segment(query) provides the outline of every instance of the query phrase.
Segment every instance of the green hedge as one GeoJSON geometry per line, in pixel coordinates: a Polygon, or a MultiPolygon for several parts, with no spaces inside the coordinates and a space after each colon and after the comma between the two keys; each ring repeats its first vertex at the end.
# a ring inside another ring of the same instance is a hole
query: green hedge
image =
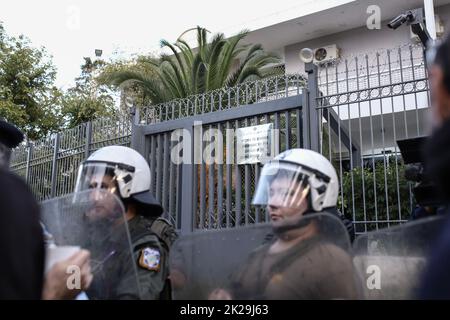
{"type": "MultiPolygon", "coordinates": [[[[357,221],[375,221],[366,225],[368,230],[372,230],[377,228],[376,221],[395,220],[405,220],[409,219],[411,212],[411,207],[414,207],[413,199],[410,195],[410,189],[409,184],[404,176],[404,164],[393,156],[384,160],[371,162],[363,168],[359,167],[343,173],[341,186],[342,192],[338,200],[338,207],[343,210],[346,216],[357,221]]],[[[378,228],[383,228],[397,223],[393,223],[379,222],[378,228]]],[[[364,224],[356,224],[357,232],[361,232],[365,231],[364,224]]]]}

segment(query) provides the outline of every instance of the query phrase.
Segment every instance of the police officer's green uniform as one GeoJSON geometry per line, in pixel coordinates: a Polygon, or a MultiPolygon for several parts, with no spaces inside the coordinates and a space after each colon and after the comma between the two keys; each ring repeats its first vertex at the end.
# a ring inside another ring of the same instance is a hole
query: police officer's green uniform
{"type": "MultiPolygon", "coordinates": [[[[116,224],[111,227],[123,230],[111,234],[104,242],[96,242],[92,247],[99,247],[103,251],[99,254],[102,278],[94,274],[94,280],[91,291],[98,293],[91,295],[101,299],[156,299],[168,297],[168,253],[171,243],[176,236],[173,227],[166,221],[159,217],[163,211],[161,204],[153,196],[150,191],[151,181],[151,173],[147,162],[143,156],[131,148],[120,146],[108,146],[95,151],[80,167],[75,192],[96,189],[105,189],[119,197],[125,206],[132,201],[135,205],[137,212],[136,216],[127,221],[130,239],[124,227],[116,224]]],[[[93,200],[101,203],[106,200],[93,200]]]]}
{"type": "Polygon", "coordinates": [[[174,228],[165,219],[138,215],[128,221],[128,226],[131,243],[132,257],[128,245],[128,237],[122,230],[103,240],[102,249],[102,256],[106,256],[108,252],[113,253],[102,265],[100,271],[95,274],[93,283],[87,292],[90,299],[105,299],[109,300],[124,299],[171,299],[171,292],[168,278],[169,270],[169,249],[176,236],[174,228]]]}
{"type": "MultiPolygon", "coordinates": [[[[149,218],[138,215],[128,222],[134,257],[137,268],[138,280],[140,287],[142,299],[170,299],[170,283],[168,279],[169,271],[169,249],[176,236],[173,229],[167,221],[161,218],[149,218]]],[[[126,287],[119,287],[117,293],[119,298],[124,298],[128,295],[126,287]]]]}

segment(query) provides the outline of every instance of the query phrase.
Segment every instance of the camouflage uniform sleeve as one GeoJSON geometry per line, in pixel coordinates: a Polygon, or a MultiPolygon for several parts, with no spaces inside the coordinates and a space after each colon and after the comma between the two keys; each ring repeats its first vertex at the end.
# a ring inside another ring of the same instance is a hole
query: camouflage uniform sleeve
{"type": "Polygon", "coordinates": [[[164,287],[168,274],[168,254],[161,244],[158,238],[155,235],[149,234],[142,237],[133,243],[134,264],[136,265],[138,282],[140,287],[141,294],[140,298],[136,287],[133,282],[136,279],[133,268],[127,268],[117,291],[119,299],[132,299],[155,300],[159,299],[161,293],[164,287]]]}

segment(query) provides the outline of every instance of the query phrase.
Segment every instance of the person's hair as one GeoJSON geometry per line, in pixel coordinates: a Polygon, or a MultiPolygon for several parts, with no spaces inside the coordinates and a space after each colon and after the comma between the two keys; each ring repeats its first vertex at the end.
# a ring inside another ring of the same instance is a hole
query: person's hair
{"type": "Polygon", "coordinates": [[[440,45],[436,49],[436,54],[434,59],[433,64],[441,68],[443,75],[443,83],[448,93],[450,93],[450,34],[447,34],[440,45]]]}
{"type": "Polygon", "coordinates": [[[0,168],[8,169],[10,164],[11,152],[11,148],[7,147],[7,146],[0,142],[0,168]]]}

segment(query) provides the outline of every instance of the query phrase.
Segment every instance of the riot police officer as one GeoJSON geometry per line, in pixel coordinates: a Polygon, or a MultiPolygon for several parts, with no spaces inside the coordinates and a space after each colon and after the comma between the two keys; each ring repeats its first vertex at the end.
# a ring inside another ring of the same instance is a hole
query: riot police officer
{"type": "Polygon", "coordinates": [[[335,209],[339,190],[336,171],[327,159],[314,151],[303,149],[292,149],[282,153],[264,166],[253,199],[253,204],[265,207],[268,211],[275,238],[252,252],[242,266],[232,275],[229,288],[214,290],[208,298],[213,299],[358,299],[361,292],[350,254],[346,251],[350,248],[349,237],[343,224],[335,215],[325,213],[335,209]]]}
{"type": "Polygon", "coordinates": [[[95,151],[80,167],[76,184],[75,192],[98,189],[105,190],[118,196],[123,203],[133,251],[135,268],[127,264],[125,260],[115,260],[113,268],[120,278],[108,299],[159,299],[170,298],[170,289],[168,285],[168,251],[176,236],[170,223],[160,217],[163,209],[150,192],[150,169],[145,159],[135,150],[121,146],[108,146],[95,151]],[[138,288],[134,284],[135,279],[133,274],[137,268],[138,288]]]}

